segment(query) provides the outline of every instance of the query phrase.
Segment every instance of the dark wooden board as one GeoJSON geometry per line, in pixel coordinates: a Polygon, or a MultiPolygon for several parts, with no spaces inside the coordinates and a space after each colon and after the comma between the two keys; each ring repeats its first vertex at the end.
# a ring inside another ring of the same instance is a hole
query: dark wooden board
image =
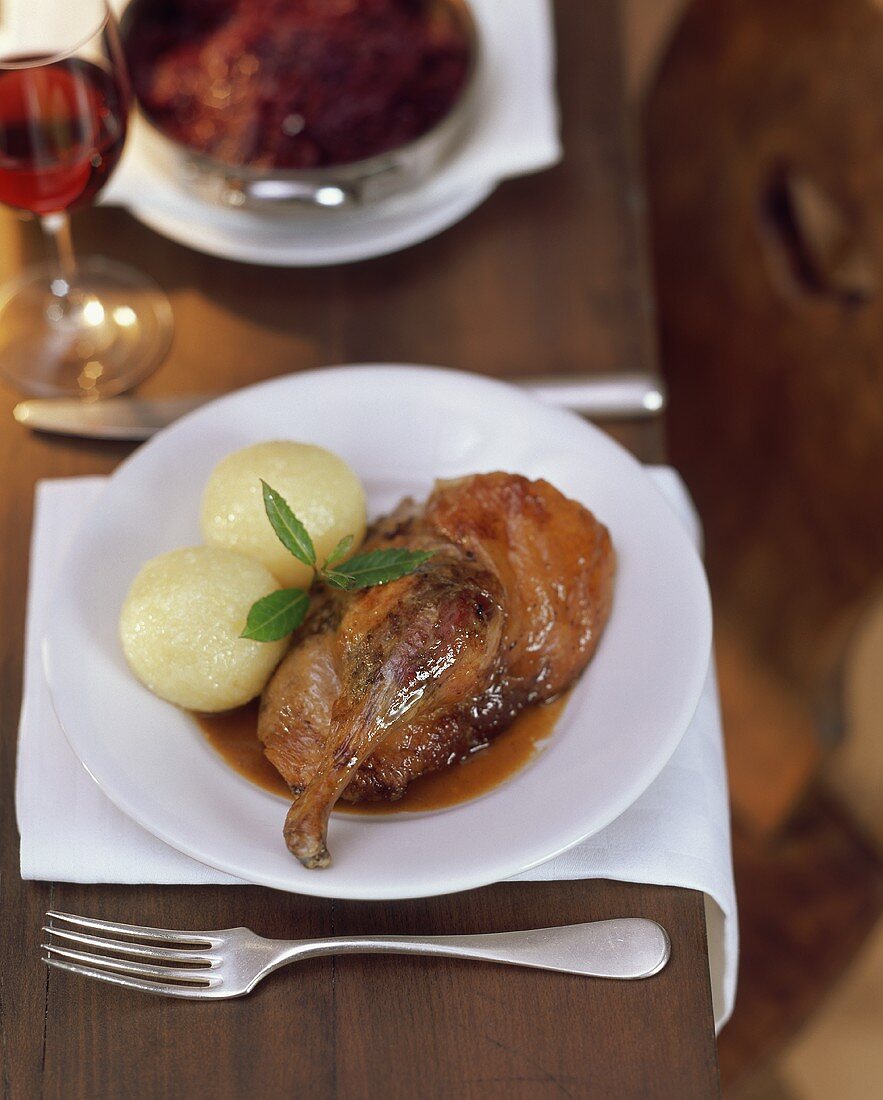
{"type": "Polygon", "coordinates": [[[703,514],[708,569],[716,607],[718,663],[733,810],[742,961],[736,1012],[721,1037],[720,1056],[725,1089],[771,1061],[827,999],[879,919],[883,902],[883,865],[851,818],[855,807],[826,798],[819,783],[833,739],[857,734],[845,703],[855,629],[872,606],[883,580],[883,360],[879,354],[883,332],[883,151],[883,8],[872,0],[692,0],[684,10],[645,106],[643,140],[662,354],[671,397],[668,432],[669,450],[703,514]]]}
{"type": "MultiPolygon", "coordinates": [[[[0,944],[4,1093],[13,1097],[308,1096],[312,1098],[555,1096],[709,1097],[718,1092],[702,898],[688,891],[603,882],[502,885],[445,898],[371,905],[314,900],[248,887],[103,887],[19,882],[12,790],[33,483],[40,477],[110,472],[129,448],[32,436],[9,421],[14,394],[0,390],[0,523],[5,545],[0,573],[2,706],[3,935],[0,944]],[[46,971],[38,961],[39,926],[48,905],[101,917],[181,927],[247,925],[266,935],[305,936],[351,931],[448,932],[528,927],[633,913],[658,917],[673,935],[671,966],[650,982],[621,984],[442,960],[365,959],[319,960],[270,978],[248,999],[210,1006],[143,997],[46,971]]],[[[170,361],[143,387],[145,394],[227,390],[258,379],[336,362],[373,360],[441,363],[500,376],[652,368],[653,350],[636,208],[639,189],[626,142],[617,5],[611,0],[557,6],[566,160],[551,172],[503,185],[488,203],[447,234],[399,255],[344,268],[310,271],[262,269],[202,256],[156,236],[120,210],[97,210],[77,216],[74,235],[80,248],[132,261],[153,274],[171,293],[178,329],[170,361]]],[[[3,216],[0,274],[9,275],[40,243],[31,229],[3,216]]],[[[645,459],[660,458],[660,428],[627,426],[615,433],[645,459]]]]}
{"type": "MultiPolygon", "coordinates": [[[[373,956],[312,960],[270,977],[249,998],[211,1005],[148,997],[54,973],[49,986],[42,1082],[46,1098],[85,1100],[104,1096],[153,1097],[173,1095],[268,1096],[436,1098],[505,1096],[523,1100],[538,1096],[692,1097],[713,1095],[716,1068],[713,1042],[702,1041],[700,1021],[708,1021],[707,961],[701,896],[690,892],[605,882],[501,885],[463,895],[396,903],[325,902],[247,887],[121,887],[55,886],[54,905],[108,919],[187,927],[248,925],[266,935],[292,938],[362,932],[451,933],[500,930],[629,915],[651,915],[674,932],[673,959],[664,973],[646,982],[589,981],[573,976],[456,961],[373,956]]],[[[35,971],[37,923],[23,932],[35,971]]]]}
{"type": "Polygon", "coordinates": [[[707,564],[720,611],[740,631],[763,662],[813,708],[820,733],[830,739],[845,724],[840,690],[844,656],[862,614],[883,581],[883,364],[879,352],[883,330],[883,236],[883,115],[875,106],[883,95],[883,10],[871,0],[693,0],[673,41],[645,111],[644,146],[662,346],[671,396],[669,431],[671,452],[704,515],[707,564]]]}

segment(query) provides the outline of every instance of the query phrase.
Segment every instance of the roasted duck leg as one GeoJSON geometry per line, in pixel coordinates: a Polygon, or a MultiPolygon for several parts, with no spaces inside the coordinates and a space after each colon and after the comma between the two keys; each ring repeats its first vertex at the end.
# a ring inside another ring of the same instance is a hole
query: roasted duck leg
{"type": "Polygon", "coordinates": [[[507,727],[524,705],[552,698],[570,685],[588,664],[609,613],[615,559],[607,530],[589,512],[545,482],[497,472],[439,484],[422,509],[408,500],[372,530],[365,548],[399,545],[432,550],[434,555],[416,573],[384,586],[347,594],[330,594],[318,605],[264,693],[258,730],[267,754],[291,787],[295,797],[283,833],[290,849],[308,868],[328,865],[326,841],[328,818],[336,801],[400,797],[414,777],[454,763],[507,727]]]}
{"type": "Polygon", "coordinates": [[[351,601],[342,618],[332,646],[335,667],[339,670],[340,693],[332,708],[326,744],[313,779],[288,813],[283,834],[291,851],[308,867],[326,866],[330,859],[324,842],[330,810],[366,757],[388,736],[418,713],[426,720],[454,709],[491,675],[499,662],[503,621],[499,585],[494,575],[475,567],[451,547],[439,551],[423,570],[388,586],[369,589],[358,599],[351,601]]]}

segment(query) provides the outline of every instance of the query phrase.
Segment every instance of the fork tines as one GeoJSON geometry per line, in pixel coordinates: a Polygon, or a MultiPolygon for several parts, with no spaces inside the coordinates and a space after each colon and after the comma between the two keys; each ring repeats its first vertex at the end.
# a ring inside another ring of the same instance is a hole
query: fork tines
{"type": "Polygon", "coordinates": [[[42,959],[47,965],[114,984],[169,996],[190,997],[221,986],[221,977],[215,971],[221,960],[213,951],[221,941],[210,932],[186,932],[115,923],[49,910],[43,930],[51,939],[41,945],[42,959]],[[57,940],[93,949],[86,951],[60,945],[57,940]]]}

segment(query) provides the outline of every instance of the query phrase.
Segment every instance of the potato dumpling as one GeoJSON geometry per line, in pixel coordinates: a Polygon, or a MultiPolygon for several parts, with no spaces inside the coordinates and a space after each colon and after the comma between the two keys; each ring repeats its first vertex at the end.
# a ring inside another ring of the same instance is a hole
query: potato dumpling
{"type": "Polygon", "coordinates": [[[353,550],[364,537],[366,521],[365,493],[357,476],[341,458],[319,446],[293,442],[265,442],[231,453],[216,466],[204,490],[201,512],[201,530],[206,543],[253,557],[267,567],[284,587],[309,588],[313,572],[281,545],[266,515],[263,502],[261,479],[278,492],[310,533],[320,565],[344,536],[354,535],[353,550]]]}
{"type": "Polygon", "coordinates": [[[253,603],[279,588],[274,576],[258,562],[227,550],[198,547],[172,551],[148,561],[136,576],[123,605],[120,620],[120,634],[126,659],[135,675],[156,695],[179,706],[200,711],[220,711],[243,705],[260,693],[287,649],[287,639],[268,644],[239,638],[253,603]]]}

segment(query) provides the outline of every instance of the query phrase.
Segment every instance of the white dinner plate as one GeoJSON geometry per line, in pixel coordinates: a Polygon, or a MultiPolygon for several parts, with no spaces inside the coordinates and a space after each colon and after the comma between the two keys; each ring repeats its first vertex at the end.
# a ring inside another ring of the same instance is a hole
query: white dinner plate
{"type": "Polygon", "coordinates": [[[150,832],[190,856],[248,881],[307,894],[364,899],[390,899],[453,892],[503,879],[553,857],[610,823],[648,787],[674,751],[693,714],[709,663],[711,626],[709,598],[702,565],[681,523],[639,463],[599,431],[572,414],[548,407],[508,385],[458,372],[416,367],[358,366],[303,373],[250,387],[205,406],[155,437],[118,468],[79,529],[61,573],[45,648],[47,674],[58,717],[76,754],[112,801],[150,832]],[[202,489],[214,463],[238,447],[278,437],[318,443],[341,454],[364,479],[372,516],[389,508],[405,494],[425,497],[435,479],[500,469],[546,479],[593,510],[611,531],[619,562],[612,615],[594,660],[576,687],[546,747],[520,773],[476,800],[438,812],[367,818],[336,814],[330,825],[331,868],[307,871],[289,854],[281,837],[286,801],[252,785],[223,762],[187,715],[150,694],[130,674],[121,651],[116,625],[123,598],[141,563],[158,553],[199,542],[198,511],[202,489]]]}

